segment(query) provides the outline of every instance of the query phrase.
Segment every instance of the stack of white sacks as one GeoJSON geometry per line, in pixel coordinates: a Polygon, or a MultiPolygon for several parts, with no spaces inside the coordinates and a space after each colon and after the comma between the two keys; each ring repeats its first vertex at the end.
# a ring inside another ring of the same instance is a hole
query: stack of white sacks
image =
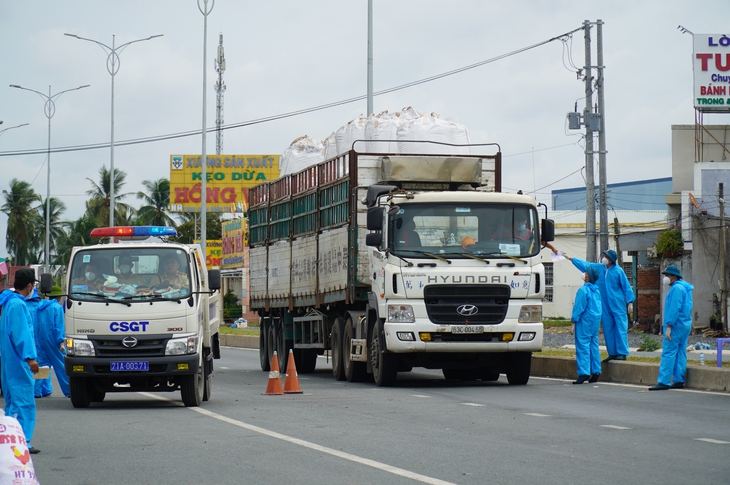
{"type": "Polygon", "coordinates": [[[306,135],[296,139],[283,153],[280,166],[282,176],[300,171],[310,166],[346,152],[353,148],[360,153],[436,154],[451,155],[463,155],[471,153],[469,147],[443,145],[423,142],[427,140],[455,145],[469,145],[468,131],[464,125],[443,119],[436,113],[420,113],[409,106],[398,112],[392,113],[384,111],[376,115],[367,116],[361,115],[341,127],[322,141],[313,139],[306,135]]]}

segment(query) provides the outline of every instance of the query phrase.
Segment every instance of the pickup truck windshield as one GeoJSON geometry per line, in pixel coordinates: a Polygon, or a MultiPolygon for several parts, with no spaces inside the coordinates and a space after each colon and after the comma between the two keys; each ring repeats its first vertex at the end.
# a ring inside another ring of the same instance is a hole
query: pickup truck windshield
{"type": "Polygon", "coordinates": [[[131,303],[184,298],[192,293],[188,254],[179,248],[151,247],[138,247],[130,245],[129,248],[90,249],[77,252],[70,264],[70,298],[77,300],[92,301],[102,301],[110,299],[116,299],[131,303]]]}
{"type": "Polygon", "coordinates": [[[451,259],[458,258],[465,258],[464,254],[468,254],[488,258],[528,257],[536,254],[540,251],[537,217],[534,207],[527,205],[503,204],[477,204],[457,203],[415,204],[401,204],[397,213],[390,217],[388,228],[388,246],[394,254],[404,257],[414,257],[414,251],[423,251],[451,259]]]}

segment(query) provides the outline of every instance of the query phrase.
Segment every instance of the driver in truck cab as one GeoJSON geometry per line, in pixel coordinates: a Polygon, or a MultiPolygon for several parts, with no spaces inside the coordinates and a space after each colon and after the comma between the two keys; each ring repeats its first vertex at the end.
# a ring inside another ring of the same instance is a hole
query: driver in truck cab
{"type": "Polygon", "coordinates": [[[399,247],[416,247],[421,246],[421,242],[419,234],[415,230],[415,224],[413,219],[407,219],[399,218],[396,222],[396,229],[399,230],[396,237],[397,242],[399,247]]]}
{"type": "Polygon", "coordinates": [[[131,272],[134,266],[133,258],[129,255],[122,255],[119,259],[118,267],[119,271],[117,278],[118,283],[127,285],[146,286],[146,282],[143,276],[131,272]]]}
{"type": "Polygon", "coordinates": [[[72,286],[86,286],[88,292],[100,291],[104,284],[104,280],[100,272],[99,265],[95,262],[89,262],[84,267],[83,274],[72,281],[72,286]]]}
{"type": "Polygon", "coordinates": [[[162,272],[154,277],[151,282],[153,287],[160,289],[171,287],[177,289],[185,288],[189,287],[189,281],[188,276],[184,273],[179,271],[179,260],[175,255],[169,254],[164,257],[162,261],[162,272]]]}

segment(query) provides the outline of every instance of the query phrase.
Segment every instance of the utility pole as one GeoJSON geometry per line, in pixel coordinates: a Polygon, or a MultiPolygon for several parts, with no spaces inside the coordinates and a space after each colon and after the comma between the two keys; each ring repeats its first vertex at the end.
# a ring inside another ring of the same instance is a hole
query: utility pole
{"type": "Polygon", "coordinates": [[[720,224],[719,240],[720,264],[720,297],[721,315],[723,331],[727,333],[728,327],[728,312],[727,314],[728,301],[726,275],[726,238],[725,223],[724,200],[724,184],[719,182],[718,196],[719,202],[720,224]]]}
{"type": "Polygon", "coordinates": [[[218,74],[218,79],[215,85],[215,91],[217,96],[216,101],[216,154],[222,154],[223,144],[223,135],[222,128],[224,124],[223,115],[223,104],[224,98],[223,94],[226,90],[226,86],[223,80],[223,75],[226,68],[226,64],[224,56],[223,41],[222,32],[219,37],[219,43],[217,55],[215,62],[215,68],[218,74]]]}
{"type": "Polygon", "coordinates": [[[584,24],[585,56],[584,76],[585,84],[585,101],[584,116],[586,132],[585,162],[586,176],[586,261],[592,262],[596,262],[595,204],[594,166],[593,157],[593,131],[590,125],[590,119],[592,106],[592,84],[591,53],[590,22],[585,19],[584,24]]]}
{"type": "Polygon", "coordinates": [[[373,115],[373,17],[373,4],[372,0],[368,0],[368,30],[367,53],[367,116],[373,115]]]}
{"type": "MultiPolygon", "coordinates": [[[[608,240],[607,197],[606,151],[605,128],[604,91],[603,39],[602,32],[603,21],[600,18],[597,21],[597,88],[597,113],[599,117],[598,140],[599,170],[599,201],[600,205],[599,209],[600,215],[600,247],[601,251],[609,249],[608,240]]],[[[620,261],[621,257],[620,252],[617,245],[616,249],[620,261]]]]}

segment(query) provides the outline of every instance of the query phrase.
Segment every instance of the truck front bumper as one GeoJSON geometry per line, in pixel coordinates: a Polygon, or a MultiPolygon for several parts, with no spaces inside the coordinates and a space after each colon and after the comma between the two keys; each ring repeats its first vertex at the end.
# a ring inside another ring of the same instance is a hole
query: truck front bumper
{"type": "Polygon", "coordinates": [[[93,377],[98,376],[123,378],[128,377],[159,376],[192,375],[198,372],[200,358],[198,354],[187,354],[187,355],[156,357],[114,358],[86,357],[65,356],[64,360],[66,375],[73,377],[93,377]],[[111,362],[148,362],[149,370],[145,371],[111,371],[111,362]]]}

